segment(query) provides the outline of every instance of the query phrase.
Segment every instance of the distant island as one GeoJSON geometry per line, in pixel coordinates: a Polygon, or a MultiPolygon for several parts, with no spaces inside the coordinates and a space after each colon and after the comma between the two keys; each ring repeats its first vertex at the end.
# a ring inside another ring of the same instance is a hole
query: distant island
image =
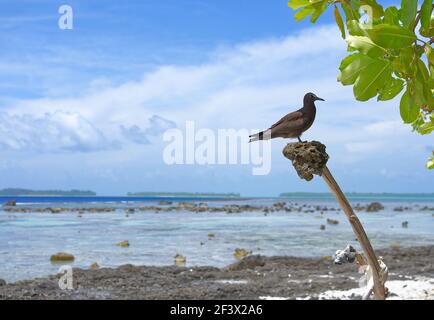
{"type": "Polygon", "coordinates": [[[96,196],[96,192],[91,191],[87,190],[86,191],[78,190],[73,189],[68,191],[62,190],[36,190],[17,188],[7,188],[0,190],[0,196],[96,196]]]}
{"type": "Polygon", "coordinates": [[[199,193],[177,192],[129,192],[128,191],[127,196],[142,197],[194,197],[201,198],[205,197],[212,198],[239,198],[241,194],[237,193],[199,193]]]}
{"type": "MultiPolygon", "coordinates": [[[[389,199],[393,200],[398,199],[434,199],[434,193],[378,193],[364,193],[350,192],[345,194],[348,198],[352,200],[377,199],[381,200],[382,199],[386,200],[389,199]]],[[[333,194],[329,193],[321,193],[299,192],[290,192],[288,193],[282,193],[278,196],[281,198],[294,199],[319,199],[317,200],[326,199],[334,199],[333,194]]]]}

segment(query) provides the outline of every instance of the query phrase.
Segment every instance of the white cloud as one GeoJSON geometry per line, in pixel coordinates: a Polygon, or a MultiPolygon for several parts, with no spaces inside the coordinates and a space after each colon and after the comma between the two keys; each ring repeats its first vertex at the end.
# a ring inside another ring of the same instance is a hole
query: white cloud
{"type": "Polygon", "coordinates": [[[165,131],[172,128],[176,128],[176,124],[172,121],[166,119],[156,115],[153,115],[149,120],[150,125],[146,128],[142,129],[135,125],[128,127],[128,128],[122,125],[120,127],[122,134],[126,139],[139,144],[150,144],[150,138],[155,137],[161,135],[165,131]]]}
{"type": "Polygon", "coordinates": [[[366,141],[362,142],[352,142],[345,144],[345,147],[348,152],[355,153],[360,153],[364,154],[368,153],[370,154],[379,151],[385,147],[386,145],[387,144],[383,141],[366,141]]]}
{"type": "Polygon", "coordinates": [[[364,129],[367,133],[377,135],[391,135],[396,136],[397,133],[408,133],[410,130],[410,126],[407,126],[407,127],[403,125],[402,121],[393,121],[388,120],[384,121],[381,121],[370,124],[367,125],[364,129]]]}
{"type": "Polygon", "coordinates": [[[104,149],[108,147],[112,147],[115,145],[109,142],[102,133],[87,120],[77,113],[58,111],[51,113],[46,113],[42,116],[24,115],[10,115],[4,112],[0,113],[0,145],[3,149],[12,150],[21,150],[45,152],[50,151],[80,151],[84,152],[104,149]]]}

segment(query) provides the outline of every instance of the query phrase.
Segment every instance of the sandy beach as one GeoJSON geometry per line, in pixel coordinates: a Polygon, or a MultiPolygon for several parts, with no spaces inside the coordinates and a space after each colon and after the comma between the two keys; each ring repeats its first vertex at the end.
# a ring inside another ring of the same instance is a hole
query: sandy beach
{"type": "MultiPolygon", "coordinates": [[[[253,255],[224,268],[208,267],[185,267],[171,266],[159,267],[124,265],[117,268],[102,268],[97,270],[73,269],[73,290],[61,290],[58,285],[59,275],[7,284],[0,280],[0,299],[360,299],[361,290],[358,284],[359,276],[356,264],[334,265],[329,256],[311,259],[282,256],[269,257],[253,255]]],[[[377,253],[382,256],[390,270],[389,279],[386,285],[389,289],[389,299],[434,299],[434,246],[379,250],[377,253]]]]}

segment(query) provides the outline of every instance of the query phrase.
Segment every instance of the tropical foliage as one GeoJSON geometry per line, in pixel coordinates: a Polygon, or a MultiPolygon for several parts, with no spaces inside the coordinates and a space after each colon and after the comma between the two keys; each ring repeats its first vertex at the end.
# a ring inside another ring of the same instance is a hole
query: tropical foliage
{"type": "MultiPolygon", "coordinates": [[[[375,97],[380,101],[392,100],[400,94],[400,101],[399,105],[401,117],[404,123],[412,125],[413,129],[423,135],[428,134],[434,131],[434,50],[434,21],[432,0],[402,0],[400,8],[393,6],[385,8],[375,0],[289,0],[288,4],[290,8],[296,10],[295,19],[299,21],[309,17],[312,23],[316,22],[328,7],[333,7],[334,17],[343,39],[347,42],[349,55],[342,60],[339,68],[340,72],[338,79],[343,85],[352,85],[355,98],[360,101],[366,101],[375,97]]],[[[434,157],[430,157],[427,166],[430,170],[434,168],[434,157]]]]}

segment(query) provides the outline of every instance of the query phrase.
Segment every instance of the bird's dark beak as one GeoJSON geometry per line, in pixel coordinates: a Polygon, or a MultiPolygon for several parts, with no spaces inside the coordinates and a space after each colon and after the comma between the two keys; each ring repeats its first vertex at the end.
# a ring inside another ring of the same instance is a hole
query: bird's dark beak
{"type": "Polygon", "coordinates": [[[316,100],[325,101],[325,100],[319,97],[316,97],[316,100]]]}

